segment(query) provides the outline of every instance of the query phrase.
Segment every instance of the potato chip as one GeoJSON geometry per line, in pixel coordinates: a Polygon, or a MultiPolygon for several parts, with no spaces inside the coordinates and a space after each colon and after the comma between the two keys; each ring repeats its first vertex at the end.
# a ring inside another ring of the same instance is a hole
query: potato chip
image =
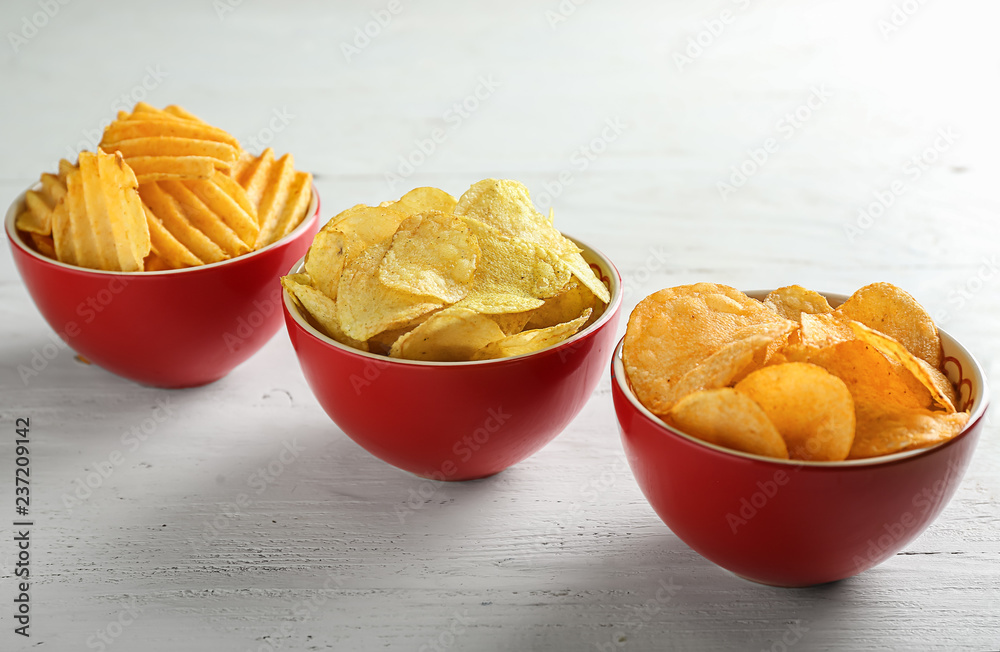
{"type": "Polygon", "coordinates": [[[305,259],[305,269],[312,279],[315,287],[332,299],[336,299],[340,281],[345,266],[359,256],[367,247],[391,238],[407,215],[387,208],[358,205],[339,214],[332,219],[317,233],[305,259]]]}
{"type": "Polygon", "coordinates": [[[420,316],[444,307],[445,303],[432,297],[399,291],[386,285],[379,280],[377,270],[391,243],[390,238],[365,249],[358,257],[347,264],[340,279],[336,302],[344,332],[353,340],[364,341],[383,331],[396,328],[420,316]]]}
{"type": "Polygon", "coordinates": [[[955,411],[956,394],[950,382],[940,371],[931,367],[924,361],[916,357],[899,342],[858,322],[850,322],[850,326],[858,338],[872,345],[888,358],[897,362],[909,371],[930,393],[934,401],[950,413],[955,411]]]}
{"type": "Polygon", "coordinates": [[[142,271],[144,258],[150,253],[151,242],[144,209],[137,191],[137,180],[130,168],[126,165],[120,153],[105,155],[99,150],[96,158],[107,218],[110,224],[117,264],[115,268],[124,271],[142,271]]]}
{"type": "Polygon", "coordinates": [[[487,225],[474,219],[464,218],[465,222],[475,236],[480,248],[482,256],[476,268],[471,289],[459,305],[484,314],[514,313],[537,308],[543,304],[543,299],[553,296],[568,282],[571,272],[559,256],[541,246],[521,239],[505,236],[487,225]]]}
{"type": "Polygon", "coordinates": [[[365,342],[353,339],[345,333],[340,319],[336,302],[327,297],[310,285],[310,279],[307,274],[296,274],[282,277],[281,282],[283,286],[305,309],[305,314],[312,318],[313,323],[319,330],[335,340],[344,344],[363,351],[368,351],[365,342]]]}
{"type": "Polygon", "coordinates": [[[808,357],[808,362],[822,367],[843,381],[856,402],[880,402],[907,408],[931,408],[932,399],[928,389],[897,361],[887,358],[873,346],[861,340],[851,340],[823,349],[808,357]]]}
{"type": "Polygon", "coordinates": [[[816,350],[855,339],[854,333],[846,323],[833,314],[811,314],[802,312],[800,316],[801,326],[798,337],[798,342],[808,348],[816,350]]]}
{"type": "Polygon", "coordinates": [[[45,236],[34,233],[28,233],[36,251],[44,256],[55,259],[56,255],[53,238],[50,236],[45,236]]]}
{"type": "Polygon", "coordinates": [[[504,337],[504,333],[489,317],[465,308],[450,307],[434,314],[421,324],[395,341],[389,353],[390,357],[414,360],[437,361],[455,361],[470,360],[475,353],[489,344],[504,337]]]}
{"type": "Polygon", "coordinates": [[[590,317],[591,309],[587,309],[582,315],[571,321],[540,329],[526,330],[519,333],[507,336],[487,344],[474,354],[472,360],[484,360],[501,358],[530,353],[551,347],[573,336],[580,330],[590,317]]]}
{"type": "Polygon", "coordinates": [[[735,390],[747,396],[759,405],[785,441],[790,459],[825,461],[845,460],[851,449],[855,434],[855,420],[854,401],[845,383],[819,366],[798,362],[765,367],[754,372],[735,385],[735,390]]]}
{"type": "Polygon", "coordinates": [[[176,199],[162,189],[159,183],[140,184],[139,189],[140,196],[154,219],[158,220],[171,235],[194,256],[204,263],[214,263],[229,258],[229,254],[189,221],[182,207],[176,199]]]}
{"type": "Polygon", "coordinates": [[[251,205],[249,213],[244,207],[245,192],[239,185],[231,186],[226,182],[218,180],[229,178],[225,175],[216,171],[212,179],[200,180],[190,180],[183,183],[200,201],[207,208],[223,222],[246,246],[254,246],[259,232],[255,210],[251,205]],[[234,197],[228,193],[236,191],[242,198],[234,197]]]}
{"type": "Polygon", "coordinates": [[[909,408],[877,402],[865,402],[856,404],[857,418],[856,435],[849,455],[851,459],[866,458],[927,447],[946,441],[959,434],[968,422],[969,414],[965,412],[946,413],[917,408],[909,408]]]}
{"type": "Polygon", "coordinates": [[[746,396],[730,388],[722,388],[694,392],[684,397],[671,408],[667,422],[689,435],[713,444],[748,453],[770,457],[788,459],[788,453],[785,442],[760,406],[746,396]]]}
{"type": "Polygon", "coordinates": [[[937,369],[941,363],[941,345],[937,329],[931,317],[913,297],[904,291],[888,283],[874,283],[858,290],[834,312],[846,321],[857,321],[900,342],[909,352],[937,369]]]}
{"type": "Polygon", "coordinates": [[[767,306],[783,317],[793,321],[799,321],[802,314],[818,314],[831,313],[833,309],[822,295],[816,292],[797,285],[792,285],[777,289],[768,294],[764,301],[767,306]]]}
{"type": "Polygon", "coordinates": [[[378,268],[379,279],[389,287],[413,294],[434,297],[446,303],[456,303],[469,293],[477,263],[481,255],[477,239],[463,220],[453,215],[433,211],[412,216],[403,221],[392,238],[390,246],[378,268]]]}
{"type": "Polygon", "coordinates": [[[162,181],[157,183],[163,191],[172,197],[189,223],[204,234],[230,257],[245,254],[252,250],[251,246],[246,243],[227,225],[225,221],[208,206],[184,183],[177,181],[162,181]]]}
{"type": "Polygon", "coordinates": [[[504,235],[537,244],[556,254],[578,279],[606,304],[610,299],[610,293],[580,254],[581,250],[554,227],[551,221],[536,210],[525,187],[516,181],[488,179],[476,183],[459,199],[454,210],[455,214],[473,218],[494,228],[504,235]]]}
{"type": "Polygon", "coordinates": [[[781,317],[759,302],[728,286],[702,283],[662,290],[647,297],[638,304],[630,317],[623,348],[623,358],[628,376],[639,400],[656,414],[665,414],[673,403],[681,397],[677,387],[682,378],[699,364],[736,339],[739,329],[755,324],[778,323],[786,330],[796,327],[794,323],[781,317]]]}
{"type": "Polygon", "coordinates": [[[212,158],[214,168],[228,171],[237,160],[240,150],[231,144],[223,142],[190,138],[166,136],[152,136],[117,141],[110,150],[119,152],[133,165],[132,159],[139,158],[147,159],[200,158],[212,158]]]}
{"type": "MultiPolygon", "coordinates": [[[[156,254],[158,259],[157,263],[161,269],[175,269],[200,265],[204,262],[196,256],[176,238],[150,210],[148,206],[143,204],[148,229],[150,234],[151,252],[156,254]]],[[[143,270],[148,271],[154,271],[147,265],[143,270]]]]}
{"type": "Polygon", "coordinates": [[[454,213],[457,200],[445,191],[431,187],[420,187],[412,190],[403,195],[398,201],[386,203],[386,207],[408,215],[414,215],[429,211],[439,211],[443,213],[454,213]]]}
{"type": "Polygon", "coordinates": [[[601,304],[587,286],[583,285],[574,277],[555,295],[544,300],[543,305],[534,310],[529,316],[529,318],[522,326],[529,329],[544,328],[571,320],[589,309],[592,311],[591,322],[597,319],[603,311],[601,304]]]}

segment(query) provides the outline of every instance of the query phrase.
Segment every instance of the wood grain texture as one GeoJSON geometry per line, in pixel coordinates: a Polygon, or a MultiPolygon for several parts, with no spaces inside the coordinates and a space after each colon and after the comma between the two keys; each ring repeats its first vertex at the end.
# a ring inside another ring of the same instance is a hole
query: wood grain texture
{"type": "MultiPolygon", "coordinates": [[[[604,250],[621,269],[627,313],[646,293],[681,283],[712,280],[751,290],[794,283],[841,293],[880,279],[905,287],[981,359],[995,386],[1000,386],[1000,284],[994,270],[1000,239],[995,78],[1000,56],[993,32],[998,9],[988,2],[928,3],[884,35],[892,2],[601,2],[409,3],[349,61],[342,50],[388,3],[182,1],[156,5],[116,2],[66,4],[27,40],[0,53],[6,98],[0,122],[0,195],[11,199],[58,160],[98,141],[101,125],[139,98],[160,106],[175,102],[251,144],[293,152],[298,166],[314,173],[326,219],[352,204],[396,198],[411,186],[436,185],[457,194],[483,176],[516,177],[556,213],[556,226],[604,250]],[[718,187],[770,140],[772,152],[733,193],[718,187]],[[399,158],[415,160],[436,128],[446,135],[409,175],[399,158]],[[887,209],[870,208],[896,181],[904,185],[887,209]],[[701,37],[703,53],[681,66],[675,59],[701,37]]],[[[12,635],[13,549],[8,517],[0,520],[0,650],[99,650],[94,638],[131,609],[137,613],[107,650],[568,650],[1000,649],[1000,443],[992,420],[953,503],[927,531],[892,560],[858,577],[813,589],[785,590],[750,584],[708,563],[680,542],[653,514],[624,463],[606,378],[568,430],[537,455],[493,478],[456,485],[420,480],[374,459],[339,432],[311,396],[283,332],[224,380],[196,390],[166,391],[136,386],[61,352],[26,385],[16,370],[50,342],[51,331],[36,311],[7,253],[0,254],[0,424],[28,415],[32,421],[34,621],[30,640],[12,635]],[[124,461],[84,499],[73,494],[115,452],[124,461]],[[152,417],[159,401],[172,413],[141,442],[126,435],[152,417]]],[[[2,31],[19,34],[41,9],[35,1],[13,0],[0,7],[2,31]]],[[[0,497],[13,496],[13,441],[0,437],[0,497]]]]}

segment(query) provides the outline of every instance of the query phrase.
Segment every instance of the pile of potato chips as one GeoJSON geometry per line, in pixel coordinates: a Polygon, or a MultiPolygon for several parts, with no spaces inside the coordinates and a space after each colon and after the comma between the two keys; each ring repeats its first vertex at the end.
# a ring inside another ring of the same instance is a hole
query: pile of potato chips
{"type": "Polygon", "coordinates": [[[290,153],[275,161],[271,148],[256,158],[243,150],[236,139],[224,131],[209,125],[176,105],[160,110],[141,102],[129,113],[122,112],[105,130],[96,154],[82,151],[76,164],[61,160],[58,175],[43,173],[39,190],[27,191],[24,210],[17,217],[16,228],[28,236],[40,253],[66,263],[99,270],[134,272],[183,268],[221,261],[259,249],[287,236],[304,218],[311,198],[311,174],[295,171],[290,153]]]}
{"type": "Polygon", "coordinates": [[[968,422],[969,413],[955,409],[959,396],[942,370],[942,352],[938,331],[930,316],[909,294],[885,282],[862,287],[834,311],[823,296],[799,286],[780,287],[760,302],[728,286],[702,283],[660,290],[641,301],[630,316],[623,348],[623,359],[630,384],[640,402],[667,423],[697,438],[736,450],[784,459],[828,461],[871,457],[936,445],[958,434],[968,422]]]}
{"type": "Polygon", "coordinates": [[[513,181],[489,179],[476,183],[458,199],[437,188],[417,188],[396,201],[373,206],[358,205],[335,216],[318,233],[306,257],[303,273],[286,276],[281,281],[302,314],[327,336],[356,349],[410,360],[443,361],[487,360],[533,352],[561,342],[596,320],[610,300],[609,290],[581,255],[581,250],[554,227],[551,218],[537,212],[524,185],[513,181]]]}

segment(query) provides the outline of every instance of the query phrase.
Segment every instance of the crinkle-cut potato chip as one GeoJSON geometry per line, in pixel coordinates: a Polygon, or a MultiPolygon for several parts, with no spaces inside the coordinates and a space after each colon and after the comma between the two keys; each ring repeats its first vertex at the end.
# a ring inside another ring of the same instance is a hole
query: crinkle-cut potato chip
{"type": "Polygon", "coordinates": [[[379,279],[389,287],[414,294],[434,297],[446,303],[458,302],[468,294],[481,252],[476,238],[463,220],[451,214],[431,211],[409,217],[401,223],[392,238],[390,246],[378,268],[379,279]]]}
{"type": "Polygon", "coordinates": [[[578,316],[588,309],[592,310],[590,322],[595,321],[603,313],[600,309],[602,305],[588,287],[579,282],[574,276],[557,294],[544,300],[544,304],[533,311],[523,326],[529,329],[543,328],[568,321],[578,316]]]}
{"type": "Polygon", "coordinates": [[[281,278],[282,285],[297,302],[305,309],[305,313],[310,317],[318,329],[335,340],[344,344],[363,351],[367,351],[366,342],[353,339],[344,332],[339,316],[336,303],[310,285],[311,280],[307,274],[293,274],[281,278]]]}
{"type": "Polygon", "coordinates": [[[942,373],[911,353],[903,344],[888,336],[874,330],[858,322],[851,321],[850,326],[858,338],[872,345],[888,358],[897,362],[907,369],[930,393],[935,402],[950,413],[955,411],[956,394],[954,388],[948,379],[942,373]]]}
{"type": "Polygon", "coordinates": [[[386,202],[384,206],[409,215],[413,215],[429,211],[438,211],[444,213],[454,213],[457,202],[455,198],[445,191],[431,187],[420,187],[407,192],[398,200],[394,202],[386,202]]]}
{"type": "Polygon", "coordinates": [[[66,195],[55,208],[52,215],[53,248],[59,260],[84,267],[110,271],[143,271],[144,260],[151,250],[150,236],[142,203],[136,190],[136,179],[119,154],[109,155],[99,149],[97,154],[86,152],[80,153],[80,166],[68,174],[66,195]]]}
{"type": "Polygon", "coordinates": [[[487,344],[473,355],[473,360],[484,360],[495,359],[530,353],[551,347],[573,336],[580,330],[590,317],[592,309],[587,309],[582,315],[571,321],[540,329],[526,330],[519,333],[507,336],[487,344]]]}
{"type": "Polygon", "coordinates": [[[728,286],[706,283],[701,283],[662,290],[644,298],[631,314],[624,342],[623,359],[628,376],[639,400],[656,414],[665,414],[673,403],[680,398],[677,387],[686,374],[726,345],[739,338],[737,332],[747,326],[772,322],[794,327],[795,323],[785,319],[759,302],[728,286]]]}
{"type": "Polygon", "coordinates": [[[881,282],[871,284],[858,290],[835,310],[835,314],[840,316],[846,321],[857,321],[898,341],[911,353],[936,368],[940,367],[942,357],[940,337],[932,318],[912,296],[899,288],[888,283],[881,282]]]}
{"type": "Polygon", "coordinates": [[[735,385],[735,390],[749,397],[761,407],[786,443],[790,459],[821,461],[841,461],[848,457],[855,435],[855,414],[853,397],[844,382],[821,367],[807,363],[789,363],[766,367],[754,372],[735,385]]]}
{"type": "Polygon", "coordinates": [[[227,225],[225,221],[208,206],[186,185],[179,181],[161,181],[157,183],[163,191],[173,198],[188,222],[206,236],[230,257],[242,255],[251,251],[251,246],[246,243],[227,225]]]}
{"type": "Polygon", "coordinates": [[[575,276],[605,303],[610,302],[610,291],[596,275],[580,254],[580,249],[554,227],[551,221],[536,210],[525,187],[516,181],[492,179],[485,179],[473,185],[460,198],[454,210],[455,214],[468,216],[488,225],[505,235],[538,244],[558,255],[575,276]]]}
{"type": "Polygon", "coordinates": [[[177,200],[163,189],[157,182],[140,184],[139,192],[151,215],[162,223],[163,227],[184,247],[193,255],[204,263],[212,263],[227,259],[229,255],[216,243],[189,221],[183,208],[177,200]]]}
{"type": "Polygon", "coordinates": [[[798,322],[802,314],[820,314],[829,313],[833,311],[826,298],[816,292],[797,285],[792,285],[776,289],[767,295],[764,301],[765,305],[787,319],[798,322]]]}
{"type": "Polygon", "coordinates": [[[249,203],[254,206],[259,227],[259,234],[254,246],[258,249],[277,241],[295,229],[305,217],[311,197],[312,174],[294,171],[294,160],[291,154],[286,154],[275,161],[272,148],[267,148],[260,156],[247,162],[241,162],[235,178],[246,191],[249,203]]]}
{"type": "Polygon", "coordinates": [[[389,353],[390,357],[414,360],[435,361],[466,361],[472,359],[475,353],[492,342],[504,338],[504,333],[496,323],[487,316],[465,308],[449,307],[430,316],[427,320],[399,338],[393,344],[389,353]]]}
{"type": "Polygon", "coordinates": [[[907,408],[929,408],[933,405],[929,390],[903,366],[897,361],[886,357],[873,346],[861,340],[850,340],[822,349],[810,355],[806,361],[822,367],[843,381],[856,402],[880,402],[907,408]]]}
{"type": "Polygon", "coordinates": [[[358,341],[364,341],[383,331],[396,328],[420,316],[444,307],[445,303],[433,297],[400,291],[385,285],[378,279],[378,267],[389,248],[391,240],[387,239],[365,249],[359,256],[347,264],[340,279],[336,302],[343,329],[347,336],[358,341]]]}
{"type": "Polygon", "coordinates": [[[346,266],[355,259],[368,247],[391,238],[407,215],[386,207],[373,207],[357,205],[340,213],[329,221],[317,234],[305,258],[305,269],[313,280],[314,286],[332,299],[336,299],[342,274],[346,266]]]}
{"type": "MultiPolygon", "coordinates": [[[[52,215],[56,206],[65,196],[67,191],[64,180],[58,176],[47,173],[43,173],[40,178],[41,189],[37,190],[28,190],[25,195],[25,203],[27,210],[21,212],[18,216],[15,223],[16,228],[27,233],[36,234],[42,236],[50,236],[52,232],[52,215]]],[[[64,160],[60,161],[60,165],[67,164],[72,170],[76,167],[64,160]]]]}
{"type": "Polygon", "coordinates": [[[917,408],[910,408],[878,402],[862,402],[856,404],[857,423],[855,438],[849,454],[850,459],[866,458],[923,448],[947,441],[961,432],[969,420],[969,414],[965,412],[948,413],[917,408]]]}
{"type": "MultiPolygon", "coordinates": [[[[763,366],[763,355],[771,344],[785,336],[794,326],[790,324],[778,322],[758,325],[746,334],[725,345],[689,371],[677,382],[673,389],[673,395],[679,398],[696,391],[726,387],[738,381],[752,371],[763,366]]],[[[659,415],[664,413],[653,411],[659,415]]]]}
{"type": "Polygon", "coordinates": [[[786,443],[760,406],[746,396],[730,388],[719,388],[694,392],[684,397],[672,407],[666,421],[685,433],[709,443],[748,453],[777,458],[788,459],[786,443]]]}
{"type": "Polygon", "coordinates": [[[486,314],[521,312],[537,308],[543,304],[543,299],[553,296],[568,282],[571,272],[559,256],[542,246],[517,238],[506,236],[486,224],[470,218],[463,219],[477,239],[482,255],[474,274],[472,286],[468,294],[458,305],[486,314]]]}

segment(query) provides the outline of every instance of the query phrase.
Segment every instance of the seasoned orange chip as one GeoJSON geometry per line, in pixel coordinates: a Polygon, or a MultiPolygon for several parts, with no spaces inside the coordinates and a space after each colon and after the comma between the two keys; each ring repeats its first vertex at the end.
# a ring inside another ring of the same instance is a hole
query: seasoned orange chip
{"type": "Polygon", "coordinates": [[[730,388],[722,388],[695,392],[684,397],[671,408],[667,421],[684,432],[704,441],[743,452],[777,458],[788,459],[787,447],[779,432],[759,405],[745,395],[730,388]]]}
{"type": "Polygon", "coordinates": [[[937,329],[931,317],[913,297],[899,288],[888,283],[874,283],[858,290],[834,312],[846,321],[857,321],[898,341],[910,352],[937,369],[941,363],[941,344],[937,329]]]}

